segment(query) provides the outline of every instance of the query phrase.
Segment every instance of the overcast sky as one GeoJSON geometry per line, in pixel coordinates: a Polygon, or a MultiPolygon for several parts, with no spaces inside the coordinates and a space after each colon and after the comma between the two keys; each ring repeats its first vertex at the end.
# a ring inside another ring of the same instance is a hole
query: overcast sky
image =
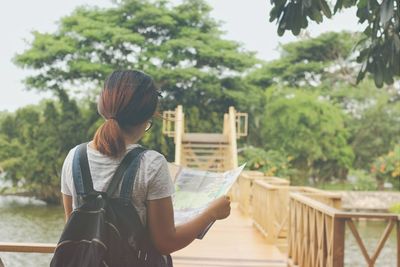
{"type": "MultiPolygon", "coordinates": [[[[95,5],[103,7],[111,6],[110,0],[103,0],[15,0],[3,2],[0,12],[0,31],[1,35],[0,54],[1,85],[0,90],[0,110],[6,110],[13,111],[20,107],[37,102],[41,99],[50,95],[33,91],[26,91],[21,81],[25,78],[30,71],[17,68],[12,62],[13,56],[27,48],[26,40],[31,40],[31,31],[50,32],[54,31],[57,27],[56,23],[60,17],[70,14],[75,7],[82,5],[95,5]]],[[[283,37],[278,37],[275,23],[268,23],[268,15],[270,8],[269,0],[206,0],[213,8],[212,15],[215,19],[224,22],[223,27],[226,38],[240,42],[245,49],[257,52],[259,58],[267,60],[276,59],[279,55],[277,49],[280,43],[285,43],[297,39],[287,32],[283,37]]],[[[351,31],[361,30],[355,15],[355,10],[349,10],[337,15],[331,20],[327,20],[320,24],[311,24],[308,30],[312,36],[328,31],[352,30],[351,31]]],[[[178,0],[172,2],[180,2],[178,0]]]]}

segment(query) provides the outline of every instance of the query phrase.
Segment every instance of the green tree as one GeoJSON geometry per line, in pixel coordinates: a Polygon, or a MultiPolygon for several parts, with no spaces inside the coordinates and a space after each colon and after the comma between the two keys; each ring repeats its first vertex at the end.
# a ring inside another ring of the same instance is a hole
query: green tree
{"type": "MultiPolygon", "coordinates": [[[[400,142],[400,102],[393,102],[389,94],[383,91],[377,92],[370,88],[364,92],[370,91],[370,94],[365,96],[363,100],[357,100],[348,96],[342,103],[346,106],[346,110],[350,113],[347,119],[347,123],[351,136],[349,142],[353,149],[355,156],[354,167],[367,170],[372,163],[377,157],[386,153],[397,143],[400,142]]],[[[358,93],[363,91],[358,89],[358,93]]]]}
{"type": "MultiPolygon", "coordinates": [[[[280,54],[279,59],[264,63],[261,67],[250,72],[245,78],[249,88],[253,87],[257,90],[269,90],[275,88],[287,88],[294,90],[301,88],[305,90],[314,92],[328,98],[332,98],[332,102],[336,104],[336,100],[333,96],[339,88],[344,90],[352,88],[356,73],[354,69],[354,63],[352,47],[357,37],[357,33],[343,32],[328,32],[314,38],[306,37],[296,41],[279,46],[280,54]]],[[[262,146],[265,141],[262,131],[262,120],[264,108],[266,104],[265,99],[258,97],[254,99],[247,97],[247,102],[251,101],[246,110],[251,110],[250,134],[248,139],[253,145],[262,146]]]]}
{"type": "Polygon", "coordinates": [[[276,90],[271,90],[268,94],[268,101],[266,107],[262,130],[266,141],[264,149],[271,150],[283,150],[292,158],[291,165],[300,171],[303,179],[311,177],[314,181],[324,181],[334,177],[339,178],[344,178],[348,170],[351,166],[354,157],[353,152],[347,141],[349,134],[344,124],[344,115],[342,111],[325,100],[319,99],[317,95],[300,91],[286,90],[282,91],[276,90]]]}
{"type": "MultiPolygon", "coordinates": [[[[35,70],[34,74],[25,79],[27,87],[34,90],[52,92],[59,101],[36,107],[23,108],[11,116],[5,118],[0,130],[1,144],[9,145],[13,144],[17,147],[15,155],[8,154],[0,159],[0,164],[4,165],[7,179],[14,179],[18,185],[22,184],[24,189],[50,202],[57,201],[59,194],[59,177],[62,161],[70,148],[79,143],[90,139],[103,120],[98,116],[95,99],[107,74],[116,69],[140,69],[152,75],[163,91],[163,97],[160,106],[161,110],[172,109],[178,104],[184,105],[189,130],[219,131],[223,121],[222,115],[230,105],[245,107],[260,94],[258,88],[248,85],[241,77],[258,62],[252,53],[244,51],[238,43],[232,41],[224,40],[218,23],[210,17],[210,8],[203,0],[186,0],[178,5],[170,5],[167,1],[123,0],[114,2],[114,6],[110,8],[81,7],[59,21],[58,28],[54,33],[33,32],[33,39],[28,49],[15,57],[15,63],[21,67],[35,70]],[[208,123],[199,123],[202,119],[208,123]]],[[[173,153],[173,141],[161,135],[161,120],[155,119],[154,127],[143,139],[143,144],[160,150],[172,159],[173,153]]],[[[13,150],[9,146],[6,151],[13,150]]]]}
{"type": "Polygon", "coordinates": [[[324,17],[331,18],[332,15],[346,8],[354,7],[358,8],[356,13],[360,24],[365,24],[366,26],[364,31],[358,42],[358,49],[359,53],[357,60],[361,65],[357,81],[358,82],[364,78],[367,72],[372,74],[377,87],[382,87],[384,83],[388,84],[392,84],[396,76],[400,76],[400,0],[385,0],[381,1],[373,0],[361,0],[355,1],[337,0],[332,3],[333,11],[327,0],[271,0],[273,7],[270,12],[270,21],[276,21],[278,25],[277,31],[279,35],[283,35],[287,29],[295,35],[299,35],[301,29],[307,28],[310,20],[321,23],[324,17]]]}
{"type": "Polygon", "coordinates": [[[60,175],[62,164],[66,155],[71,148],[77,144],[87,139],[87,125],[85,118],[81,114],[75,102],[65,96],[61,102],[47,101],[37,106],[30,106],[19,109],[15,114],[11,114],[3,120],[0,126],[0,167],[4,170],[5,174],[4,178],[12,182],[13,187],[28,194],[32,195],[51,203],[58,203],[60,199],[60,175]]]}
{"type": "MultiPolygon", "coordinates": [[[[354,81],[358,71],[355,64],[355,59],[352,45],[356,42],[357,34],[342,32],[340,33],[325,33],[313,38],[304,38],[298,41],[282,45],[280,49],[282,57],[272,62],[268,62],[262,67],[250,73],[247,78],[250,84],[269,90],[276,87],[281,88],[290,87],[291,90],[306,90],[319,95],[341,109],[347,114],[345,124],[350,134],[348,140],[355,154],[354,168],[368,170],[373,160],[384,153],[388,152],[392,145],[398,142],[400,124],[399,119],[399,106],[400,94],[395,85],[386,85],[380,89],[375,88],[372,79],[366,79],[356,85],[354,81]]],[[[262,145],[263,139],[262,134],[255,144],[262,145]]],[[[258,126],[259,132],[262,126],[258,126]]]]}
{"type": "MultiPolygon", "coordinates": [[[[167,1],[123,0],[115,3],[115,7],[104,9],[85,7],[76,9],[72,14],[61,19],[57,31],[53,33],[45,33],[33,32],[33,40],[28,49],[15,57],[15,61],[18,66],[38,70],[40,74],[31,75],[25,81],[28,87],[39,90],[64,91],[70,93],[77,90],[93,97],[98,91],[106,76],[114,69],[141,69],[152,75],[164,91],[164,97],[161,105],[161,109],[171,109],[182,103],[185,108],[202,107],[198,109],[200,119],[209,119],[210,113],[217,112],[221,114],[227,110],[228,106],[236,104],[234,93],[238,91],[245,91],[246,87],[241,78],[242,73],[252,67],[257,61],[252,53],[244,51],[238,43],[223,39],[218,23],[210,17],[210,7],[202,0],[186,0],[175,6],[169,5],[167,1]]],[[[212,125],[222,124],[222,118],[218,118],[212,125]]],[[[200,127],[198,123],[189,125],[195,130],[200,127]]]]}
{"type": "Polygon", "coordinates": [[[249,74],[247,78],[252,84],[265,88],[275,84],[292,87],[319,87],[323,84],[329,84],[330,87],[339,82],[343,82],[350,83],[354,78],[354,74],[351,57],[353,53],[352,48],[359,34],[347,32],[328,32],[314,38],[305,37],[297,41],[284,44],[279,47],[280,53],[280,58],[266,63],[260,68],[249,74]]]}

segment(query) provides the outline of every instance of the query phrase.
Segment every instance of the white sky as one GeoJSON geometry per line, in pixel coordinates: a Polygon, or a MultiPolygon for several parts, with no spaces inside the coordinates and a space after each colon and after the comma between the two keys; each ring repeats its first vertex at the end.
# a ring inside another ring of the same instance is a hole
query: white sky
{"type": "MultiPolygon", "coordinates": [[[[37,102],[41,99],[50,95],[26,90],[21,81],[25,78],[30,71],[17,68],[12,62],[13,56],[27,48],[26,41],[31,39],[30,31],[37,30],[43,32],[50,32],[56,29],[56,22],[63,16],[70,14],[75,7],[82,5],[95,5],[103,7],[112,6],[109,0],[103,0],[15,0],[3,2],[0,11],[0,69],[1,73],[0,100],[0,110],[13,111],[20,107],[37,102]]],[[[267,60],[275,59],[279,55],[277,49],[279,43],[285,43],[297,39],[288,32],[282,37],[278,37],[276,31],[277,25],[268,21],[270,7],[269,0],[206,0],[213,7],[212,16],[216,19],[224,22],[223,29],[226,33],[225,38],[240,42],[246,50],[257,52],[259,58],[267,60]]],[[[357,24],[357,19],[355,15],[355,10],[347,10],[346,12],[336,15],[334,19],[325,21],[321,24],[311,24],[308,30],[312,36],[328,31],[353,30],[361,30],[361,26],[357,24]]],[[[177,3],[180,0],[172,0],[177,3]]]]}

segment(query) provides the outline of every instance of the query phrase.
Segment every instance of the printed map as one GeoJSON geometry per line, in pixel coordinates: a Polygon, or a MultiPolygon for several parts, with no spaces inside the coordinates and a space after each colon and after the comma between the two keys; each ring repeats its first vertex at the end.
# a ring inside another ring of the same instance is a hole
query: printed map
{"type": "Polygon", "coordinates": [[[203,211],[211,201],[228,193],[229,190],[245,166],[245,163],[244,165],[229,171],[222,173],[205,171],[181,167],[175,179],[175,193],[173,200],[175,223],[177,225],[181,224],[189,220],[203,211]]]}

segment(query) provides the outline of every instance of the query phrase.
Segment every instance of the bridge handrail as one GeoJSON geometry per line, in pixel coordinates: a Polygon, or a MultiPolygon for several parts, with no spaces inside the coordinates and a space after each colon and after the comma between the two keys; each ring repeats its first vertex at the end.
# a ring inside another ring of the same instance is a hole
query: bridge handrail
{"type": "MultiPolygon", "coordinates": [[[[290,265],[295,266],[344,266],[344,250],[345,228],[348,227],[354,237],[361,252],[368,266],[373,266],[390,234],[397,228],[397,246],[400,250],[400,216],[392,214],[348,212],[341,210],[341,194],[303,186],[291,186],[287,184],[279,184],[280,180],[271,179],[263,176],[257,172],[246,172],[238,178],[235,190],[236,199],[239,203],[239,208],[251,217],[256,228],[270,241],[274,243],[284,251],[288,250],[290,265]],[[372,254],[368,253],[355,225],[354,221],[362,218],[368,220],[386,220],[386,227],[376,248],[372,254]],[[304,229],[314,229],[311,231],[320,231],[324,233],[315,234],[313,244],[327,244],[326,247],[310,247],[311,234],[304,229]],[[319,219],[315,218],[318,213],[319,219]],[[288,212],[284,212],[287,208],[288,212]]],[[[400,267],[400,253],[397,253],[398,267],[400,267]]]]}
{"type": "Polygon", "coordinates": [[[343,211],[327,205],[316,200],[305,194],[297,193],[290,193],[290,197],[304,203],[317,210],[325,213],[333,217],[343,219],[359,218],[372,219],[400,220],[400,216],[396,214],[386,213],[377,213],[355,212],[351,212],[343,211]]]}
{"type": "Polygon", "coordinates": [[[27,243],[7,242],[0,242],[0,252],[9,252],[30,253],[53,253],[57,245],[52,243],[27,243]]]}
{"type": "MultiPolygon", "coordinates": [[[[345,229],[347,225],[356,241],[359,248],[368,266],[373,266],[393,229],[397,228],[397,252],[400,248],[400,217],[394,214],[363,213],[342,211],[313,199],[300,193],[290,193],[290,216],[289,225],[288,248],[289,266],[327,266],[342,267],[344,264],[345,242],[345,229]],[[361,219],[359,218],[384,220],[388,223],[372,255],[369,254],[355,225],[353,219],[361,219]],[[312,227],[304,227],[304,224],[310,225],[312,227]],[[326,244],[321,246],[319,244],[326,244]]],[[[400,267],[400,257],[398,251],[397,256],[397,266],[400,267]]]]}
{"type": "MultiPolygon", "coordinates": [[[[288,231],[289,209],[289,195],[293,192],[300,192],[325,203],[333,207],[341,207],[341,195],[329,192],[325,192],[321,190],[302,186],[294,186],[278,184],[273,184],[267,179],[257,179],[253,181],[252,190],[246,189],[246,191],[251,191],[251,196],[244,205],[249,206],[247,209],[252,212],[251,213],[254,224],[265,236],[270,242],[276,243],[281,239],[281,243],[286,239],[288,231]]],[[[282,249],[285,250],[283,244],[282,249]]]]}

